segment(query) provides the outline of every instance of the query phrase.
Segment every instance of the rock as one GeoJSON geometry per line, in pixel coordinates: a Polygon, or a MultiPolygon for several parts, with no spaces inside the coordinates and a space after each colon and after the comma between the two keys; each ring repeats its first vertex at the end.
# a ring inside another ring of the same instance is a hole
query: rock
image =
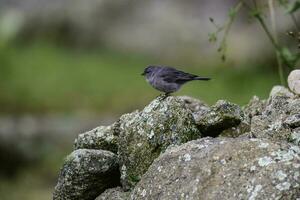
{"type": "Polygon", "coordinates": [[[293,129],[298,127],[299,123],[300,103],[300,99],[294,95],[285,88],[281,86],[275,86],[270,93],[270,96],[266,102],[264,106],[262,111],[253,117],[252,117],[250,121],[251,125],[251,136],[259,138],[268,138],[273,140],[282,141],[280,140],[290,141],[291,136],[293,129]]]}
{"type": "Polygon", "coordinates": [[[243,107],[244,114],[245,116],[245,121],[246,119],[247,123],[251,123],[252,116],[253,117],[259,115],[261,115],[266,106],[266,101],[264,100],[260,100],[259,97],[255,96],[254,95],[247,105],[243,107]]]}
{"type": "Polygon", "coordinates": [[[197,140],[191,141],[182,145],[170,148],[155,160],[131,193],[131,200],[146,199],[161,199],[165,200],[182,199],[295,199],[300,197],[300,178],[299,174],[300,164],[300,147],[283,142],[278,144],[267,139],[232,138],[203,138],[197,140]]]}
{"type": "Polygon", "coordinates": [[[197,99],[187,96],[182,96],[178,97],[178,98],[183,101],[186,107],[187,108],[191,110],[193,114],[194,113],[201,111],[204,111],[209,109],[209,106],[205,103],[197,99]]]}
{"type": "Polygon", "coordinates": [[[114,188],[108,189],[96,198],[95,200],[127,200],[129,197],[129,192],[125,192],[121,189],[123,188],[118,187],[116,188],[114,188]]]}
{"type": "Polygon", "coordinates": [[[194,121],[191,111],[185,107],[183,101],[176,97],[168,97],[164,99],[159,97],[154,100],[140,112],[137,111],[132,113],[123,115],[118,122],[119,126],[118,130],[119,134],[119,154],[121,177],[121,181],[123,188],[127,190],[140,180],[140,178],[147,170],[155,158],[170,145],[178,145],[194,139],[200,138],[201,135],[194,121]]]}
{"type": "Polygon", "coordinates": [[[284,124],[285,124],[290,127],[293,128],[295,128],[300,127],[300,113],[298,114],[292,115],[287,117],[284,122],[284,124]]]}
{"type": "Polygon", "coordinates": [[[110,151],[114,153],[117,153],[118,146],[117,143],[117,136],[114,135],[113,126],[114,125],[110,126],[101,126],[94,129],[85,133],[79,135],[74,144],[75,149],[99,149],[106,150],[110,151]]]}
{"type": "Polygon", "coordinates": [[[300,146],[300,128],[296,129],[292,132],[290,136],[289,141],[295,144],[300,146]]]}
{"type": "Polygon", "coordinates": [[[60,172],[59,179],[54,191],[53,200],[93,200],[107,188],[114,187],[119,185],[119,181],[120,175],[118,170],[117,157],[114,153],[108,151],[98,150],[80,149],[75,151],[74,151],[67,157],[63,166],[60,172]]]}
{"type": "Polygon", "coordinates": [[[288,77],[288,85],[291,91],[295,92],[294,93],[299,95],[300,93],[300,70],[298,69],[299,70],[295,70],[291,71],[288,77]]]}
{"type": "Polygon", "coordinates": [[[274,86],[271,91],[269,96],[272,98],[272,97],[281,96],[291,98],[295,97],[293,96],[295,95],[288,90],[288,89],[283,86],[281,86],[277,85],[279,86],[274,86]]]}
{"type": "Polygon", "coordinates": [[[219,136],[222,137],[234,137],[232,138],[238,137],[244,134],[249,132],[250,130],[250,126],[246,121],[242,121],[238,126],[234,127],[232,127],[221,132],[219,136]]]}
{"type": "Polygon", "coordinates": [[[300,98],[296,98],[298,99],[290,99],[288,102],[287,109],[286,107],[286,112],[288,115],[292,115],[299,114],[300,112],[300,98]]]}
{"type": "Polygon", "coordinates": [[[219,100],[212,108],[204,112],[194,114],[195,120],[201,132],[202,133],[207,136],[212,136],[214,137],[219,135],[222,131],[232,127],[234,127],[238,126],[243,119],[243,113],[241,109],[238,105],[223,100],[219,100]]]}

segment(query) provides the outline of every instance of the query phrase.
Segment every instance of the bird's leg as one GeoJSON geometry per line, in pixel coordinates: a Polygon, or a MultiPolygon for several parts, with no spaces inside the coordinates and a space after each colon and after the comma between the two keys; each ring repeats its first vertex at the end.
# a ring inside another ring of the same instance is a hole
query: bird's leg
{"type": "Polygon", "coordinates": [[[165,94],[161,94],[156,97],[157,99],[158,97],[161,101],[166,99],[167,97],[171,95],[171,93],[163,93],[165,94]]]}
{"type": "Polygon", "coordinates": [[[170,96],[171,93],[165,93],[163,94],[162,95],[162,100],[166,99],[169,95],[170,96]]]}

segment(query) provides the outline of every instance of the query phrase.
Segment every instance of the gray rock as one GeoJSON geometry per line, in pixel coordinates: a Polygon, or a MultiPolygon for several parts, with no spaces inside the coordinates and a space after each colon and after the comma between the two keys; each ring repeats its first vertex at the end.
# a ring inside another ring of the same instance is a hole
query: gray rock
{"type": "Polygon", "coordinates": [[[295,97],[293,96],[295,95],[288,90],[288,89],[283,86],[279,85],[275,86],[274,86],[271,91],[269,96],[272,98],[273,97],[281,96],[291,98],[295,97]]]}
{"type": "MultiPolygon", "coordinates": [[[[295,141],[294,139],[290,139],[294,129],[300,126],[300,99],[292,93],[287,89],[281,86],[275,86],[272,90],[268,99],[261,108],[263,108],[249,119],[251,126],[251,131],[250,135],[254,137],[261,138],[267,138],[279,141],[283,140],[288,141],[295,141]]],[[[248,112],[245,111],[246,115],[249,116],[248,112]]]]}
{"type": "Polygon", "coordinates": [[[299,97],[294,99],[289,99],[288,104],[286,110],[286,112],[290,115],[299,114],[300,112],[300,99],[299,97]]]}
{"type": "Polygon", "coordinates": [[[188,96],[182,96],[178,97],[178,98],[183,101],[186,107],[187,108],[191,110],[193,112],[191,113],[196,113],[202,111],[208,110],[210,109],[208,105],[200,100],[198,99],[193,98],[188,96]]]}
{"type": "Polygon", "coordinates": [[[119,185],[119,179],[120,175],[118,170],[117,157],[114,153],[108,151],[96,150],[82,149],[74,151],[67,157],[63,166],[60,172],[59,179],[54,191],[53,200],[93,200],[106,189],[110,187],[114,187],[119,185]]]}
{"type": "Polygon", "coordinates": [[[290,136],[289,141],[295,144],[300,146],[300,128],[298,128],[296,129],[292,132],[290,136]]]}
{"type": "Polygon", "coordinates": [[[264,100],[259,99],[259,97],[255,96],[254,95],[247,105],[243,107],[243,109],[245,116],[245,121],[246,119],[247,123],[251,123],[251,120],[254,116],[261,115],[264,110],[266,106],[266,101],[264,100]]]}
{"type": "Polygon", "coordinates": [[[249,132],[250,130],[250,126],[244,119],[238,126],[229,128],[221,132],[219,136],[222,137],[231,137],[236,138],[234,137],[239,137],[244,134],[249,132]]]}
{"type": "Polygon", "coordinates": [[[298,69],[299,70],[295,70],[291,71],[288,77],[288,83],[290,90],[294,92],[294,93],[299,95],[300,93],[300,70],[298,69]]]}
{"type": "Polygon", "coordinates": [[[213,137],[217,136],[224,130],[229,129],[229,128],[238,126],[243,119],[243,113],[241,109],[238,105],[228,102],[224,100],[219,100],[212,108],[203,112],[197,113],[194,114],[195,121],[199,128],[202,133],[207,136],[213,136],[213,137]]]}
{"type": "Polygon", "coordinates": [[[149,169],[134,189],[131,195],[131,200],[142,199],[172,200],[177,199],[233,199],[259,199],[263,200],[268,199],[295,199],[300,197],[300,178],[299,174],[300,164],[300,147],[283,142],[278,144],[267,139],[232,138],[204,138],[197,140],[191,141],[182,145],[170,148],[152,163],[149,169]]]}
{"type": "Polygon", "coordinates": [[[201,134],[197,128],[190,110],[186,108],[182,100],[176,97],[168,97],[164,99],[159,97],[154,100],[140,112],[137,111],[132,113],[123,115],[118,122],[119,126],[119,154],[121,177],[121,181],[123,188],[128,189],[134,185],[147,170],[155,158],[170,145],[178,145],[194,139],[200,138],[201,134]]]}
{"type": "Polygon", "coordinates": [[[113,125],[111,126],[101,126],[94,129],[85,133],[79,135],[74,144],[75,149],[98,149],[107,150],[112,152],[117,153],[118,146],[117,143],[117,136],[114,135],[113,125]]]}
{"type": "Polygon", "coordinates": [[[285,124],[290,127],[293,128],[295,128],[300,127],[300,113],[298,114],[292,115],[287,117],[284,122],[284,124],[285,124]]]}
{"type": "Polygon", "coordinates": [[[118,187],[116,188],[111,188],[104,191],[106,192],[104,192],[95,199],[96,200],[125,200],[129,198],[129,192],[125,192],[121,189],[123,188],[118,187]]]}

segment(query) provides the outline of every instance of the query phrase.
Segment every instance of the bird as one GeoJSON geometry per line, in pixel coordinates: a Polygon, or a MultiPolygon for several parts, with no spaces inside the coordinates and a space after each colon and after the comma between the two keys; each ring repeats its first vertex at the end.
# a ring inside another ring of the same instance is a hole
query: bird
{"type": "Polygon", "coordinates": [[[154,65],[150,65],[146,67],[141,75],[145,77],[146,81],[153,87],[158,90],[164,93],[165,96],[169,96],[170,94],[175,92],[179,90],[183,84],[184,84],[190,81],[197,80],[204,80],[206,81],[211,79],[212,78],[204,77],[200,77],[200,76],[181,71],[169,66],[154,65]]]}

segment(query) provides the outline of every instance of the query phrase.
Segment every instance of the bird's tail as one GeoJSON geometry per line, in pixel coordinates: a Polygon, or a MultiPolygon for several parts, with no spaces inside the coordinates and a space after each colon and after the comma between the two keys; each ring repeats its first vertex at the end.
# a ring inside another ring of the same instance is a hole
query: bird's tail
{"type": "Polygon", "coordinates": [[[204,77],[195,77],[194,80],[206,80],[206,81],[211,79],[212,78],[204,77]]]}

